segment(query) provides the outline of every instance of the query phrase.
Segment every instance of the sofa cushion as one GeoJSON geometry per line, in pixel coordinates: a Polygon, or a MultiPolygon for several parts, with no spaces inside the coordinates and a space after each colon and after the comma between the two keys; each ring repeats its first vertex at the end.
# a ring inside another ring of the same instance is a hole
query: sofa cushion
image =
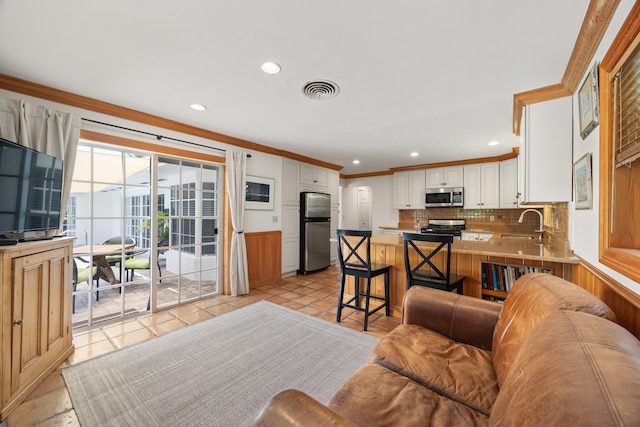
{"type": "Polygon", "coordinates": [[[418,426],[435,425],[446,426],[453,425],[476,426],[486,426],[489,420],[487,416],[455,401],[449,399],[407,378],[379,365],[372,364],[364,366],[354,373],[332,398],[329,404],[329,408],[346,418],[361,426],[418,426]]]}
{"type": "Polygon", "coordinates": [[[397,327],[389,334],[382,338],[373,350],[369,359],[370,363],[378,364],[409,378],[429,388],[442,395],[457,401],[489,416],[498,392],[498,388],[490,352],[466,344],[458,343],[435,332],[417,325],[404,324],[397,327]]]}
{"type": "Polygon", "coordinates": [[[626,330],[613,322],[589,314],[565,311],[552,314],[542,321],[531,333],[523,345],[502,387],[491,414],[491,426],[547,426],[574,425],[579,426],[640,425],[640,342],[626,330]]]}
{"type": "Polygon", "coordinates": [[[505,301],[494,331],[492,345],[494,367],[499,385],[502,385],[523,343],[529,334],[538,323],[552,313],[563,310],[578,311],[588,313],[615,321],[615,316],[608,306],[595,296],[582,288],[563,279],[552,275],[540,273],[533,273],[522,276],[515,282],[505,301]]]}

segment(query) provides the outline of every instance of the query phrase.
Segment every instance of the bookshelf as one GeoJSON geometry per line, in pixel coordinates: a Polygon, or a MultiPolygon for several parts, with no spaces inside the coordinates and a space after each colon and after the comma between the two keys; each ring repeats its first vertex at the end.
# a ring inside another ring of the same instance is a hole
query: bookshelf
{"type": "Polygon", "coordinates": [[[518,278],[526,274],[533,273],[539,273],[554,274],[552,268],[543,266],[536,266],[518,265],[502,263],[485,262],[481,262],[480,268],[481,272],[482,298],[498,301],[504,300],[513,285],[518,278]]]}

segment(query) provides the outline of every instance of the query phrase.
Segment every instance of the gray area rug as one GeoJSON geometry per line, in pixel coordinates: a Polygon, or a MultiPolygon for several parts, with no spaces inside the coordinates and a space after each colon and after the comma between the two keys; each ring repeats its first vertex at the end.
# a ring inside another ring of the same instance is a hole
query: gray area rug
{"type": "Polygon", "coordinates": [[[325,404],[348,377],[367,362],[368,356],[379,339],[264,301],[257,303],[159,337],[64,369],[62,373],[81,426],[248,426],[270,398],[280,391],[290,388],[302,390],[325,404]]]}

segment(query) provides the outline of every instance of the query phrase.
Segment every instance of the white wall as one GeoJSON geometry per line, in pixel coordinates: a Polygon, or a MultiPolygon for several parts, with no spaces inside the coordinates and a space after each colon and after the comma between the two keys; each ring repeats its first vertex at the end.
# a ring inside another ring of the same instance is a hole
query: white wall
{"type": "Polygon", "coordinates": [[[393,209],[393,195],[392,191],[393,185],[393,175],[385,175],[381,176],[353,179],[345,181],[341,179],[341,186],[351,187],[366,186],[371,187],[372,229],[373,234],[383,234],[384,232],[379,227],[383,226],[398,227],[398,210],[393,209]]]}
{"type": "Polygon", "coordinates": [[[245,210],[245,231],[250,232],[282,230],[282,211],[283,161],[282,157],[259,152],[251,152],[252,157],[247,160],[247,175],[265,178],[270,178],[275,180],[274,205],[274,210],[245,210]]]}
{"type": "MultiPolygon", "coordinates": [[[[599,148],[600,126],[596,127],[584,141],[580,136],[579,115],[577,98],[574,98],[574,130],[573,134],[574,144],[574,161],[578,160],[586,153],[592,153],[593,197],[593,210],[575,210],[573,203],[570,203],[570,241],[575,254],[584,259],[614,279],[637,293],[640,293],[640,284],[631,280],[598,262],[599,239],[599,179],[600,163],[599,148]]],[[[622,0],[596,53],[593,62],[602,60],[634,3],[632,0],[622,0]]]]}

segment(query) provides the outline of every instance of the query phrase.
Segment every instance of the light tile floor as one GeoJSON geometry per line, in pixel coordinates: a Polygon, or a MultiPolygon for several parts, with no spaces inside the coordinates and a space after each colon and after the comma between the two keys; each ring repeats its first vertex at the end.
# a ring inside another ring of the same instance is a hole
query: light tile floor
{"type": "MultiPolygon", "coordinates": [[[[152,314],[147,314],[113,323],[105,324],[89,331],[74,333],[75,352],[61,367],[73,365],[127,346],[145,341],[186,326],[215,317],[261,300],[266,300],[330,322],[335,323],[339,277],[339,268],[331,267],[326,270],[305,276],[296,276],[284,279],[252,289],[249,295],[237,297],[225,296],[213,297],[152,314]]],[[[52,373],[7,419],[7,427],[38,426],[78,426],[79,424],[61,374],[61,368],[52,373]]],[[[377,313],[371,316],[367,333],[380,337],[385,335],[400,323],[399,319],[377,313]]],[[[343,308],[343,318],[339,325],[359,331],[363,329],[363,313],[343,308]]]]}

